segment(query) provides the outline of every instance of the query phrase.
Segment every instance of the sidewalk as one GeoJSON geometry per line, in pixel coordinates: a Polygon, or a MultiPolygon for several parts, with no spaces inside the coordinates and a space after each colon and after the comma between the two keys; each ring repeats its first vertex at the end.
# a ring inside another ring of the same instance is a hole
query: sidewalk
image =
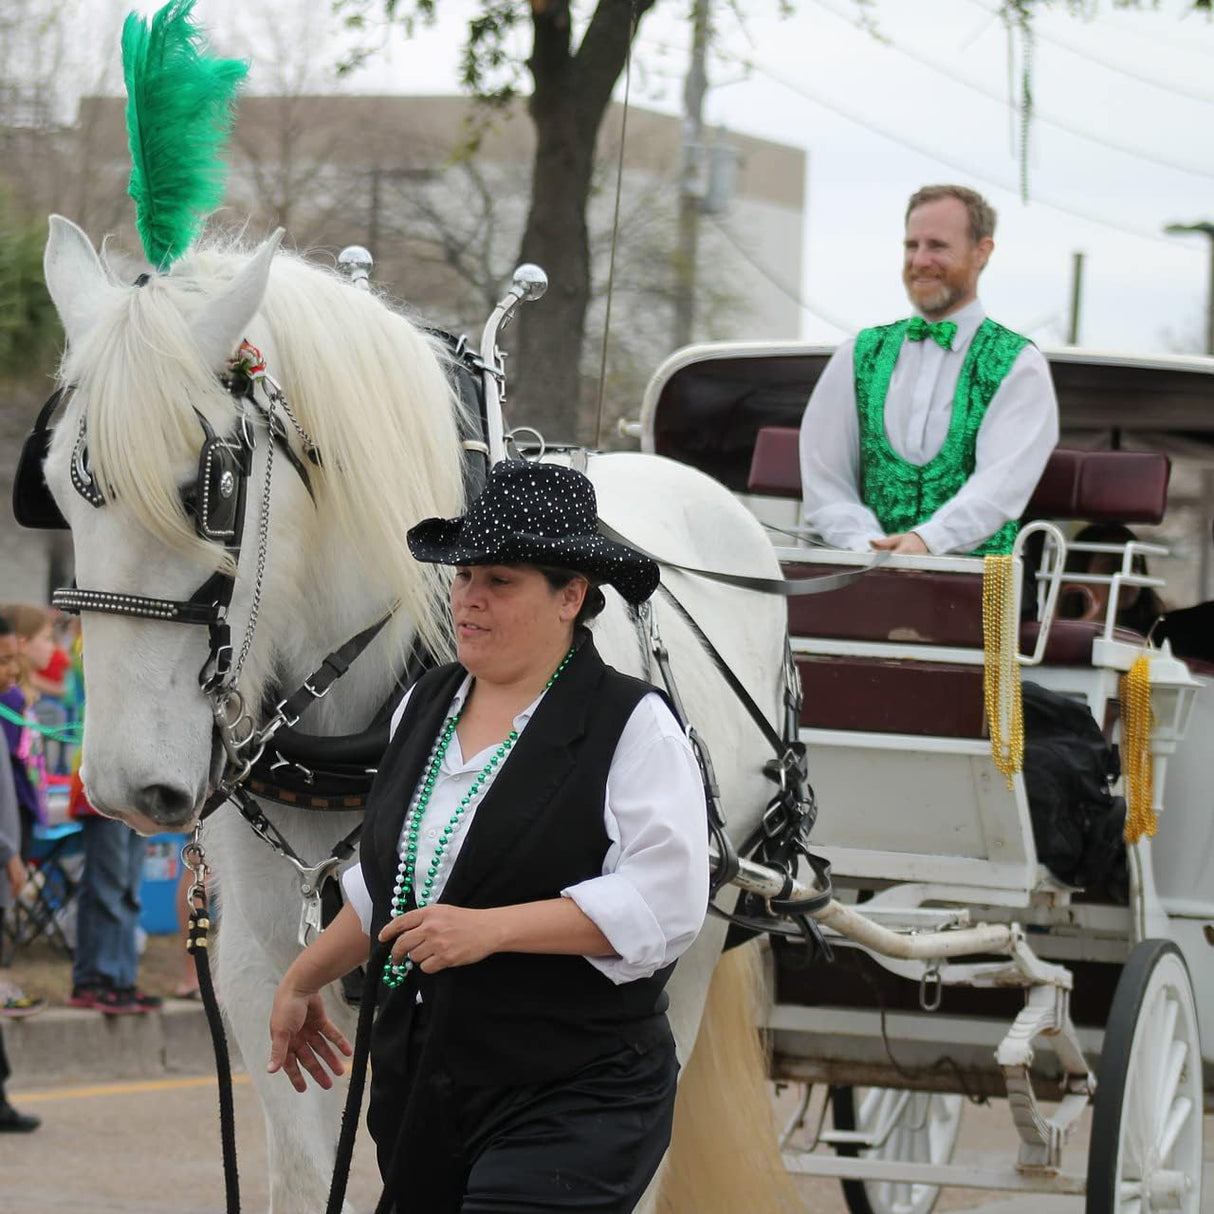
{"type": "Polygon", "coordinates": [[[34,1016],[3,1022],[4,1041],[12,1070],[11,1087],[30,1087],[57,1082],[108,1081],[182,1074],[207,1074],[214,1071],[214,1055],[204,1010],[198,1001],[166,999],[163,1009],[139,1015],[108,1016],[98,1012],[54,1006],[34,1016]]]}

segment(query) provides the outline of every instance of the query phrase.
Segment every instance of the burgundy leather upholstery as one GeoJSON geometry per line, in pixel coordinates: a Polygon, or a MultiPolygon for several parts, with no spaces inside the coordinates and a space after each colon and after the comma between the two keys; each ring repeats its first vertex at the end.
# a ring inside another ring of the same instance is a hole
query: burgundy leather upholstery
{"type": "MultiPolygon", "coordinates": [[[[852,640],[889,641],[971,648],[982,646],[982,587],[980,575],[881,569],[868,574],[845,587],[825,594],[789,598],[789,629],[793,635],[852,640]]],[[[786,565],[783,570],[790,579],[854,570],[854,566],[786,565]]]]}
{"type": "Polygon", "coordinates": [[[754,448],[748,482],[749,493],[773,496],[801,497],[801,482],[799,460],[799,430],[787,427],[764,427],[758,431],[754,448]]]}
{"type": "MultiPolygon", "coordinates": [[[[1055,619],[1051,625],[1042,664],[1069,666],[1091,666],[1093,643],[1104,631],[1103,621],[1055,619]]],[[[1039,621],[1025,621],[1020,628],[1021,653],[1031,654],[1036,645],[1040,629],[1039,621]]],[[[1127,628],[1115,627],[1113,639],[1141,646],[1146,639],[1139,633],[1127,628]]],[[[1031,668],[1024,668],[1023,674],[1031,668]]]]}
{"type": "MultiPolygon", "coordinates": [[[[1073,519],[1158,525],[1166,510],[1170,465],[1168,457],[1156,452],[1086,451],[1059,447],[1054,450],[1024,514],[1026,518],[1073,519]]],[[[800,498],[799,431],[790,427],[765,427],[758,432],[748,482],[749,492],[762,495],[800,498]]]]}
{"type": "Polygon", "coordinates": [[[978,738],[985,736],[982,668],[978,666],[814,655],[797,657],[803,692],[802,725],[806,727],[949,737],[978,738]]]}
{"type": "MultiPolygon", "coordinates": [[[[789,598],[789,629],[793,636],[876,642],[900,642],[976,649],[982,646],[982,580],[979,574],[958,574],[901,570],[876,570],[842,589],[826,594],[789,598]]],[[[1056,619],[1051,628],[1042,662],[1049,665],[1091,665],[1093,641],[1103,632],[1103,622],[1056,619]]],[[[840,572],[854,567],[787,565],[783,566],[789,579],[840,572]]],[[[1030,654],[1036,646],[1039,622],[1026,620],[1021,627],[1021,652],[1030,654]]],[[[1129,629],[1115,629],[1116,639],[1142,645],[1141,635],[1129,629]]]]}
{"type": "Polygon", "coordinates": [[[1084,451],[1057,447],[1053,453],[1025,511],[1025,518],[1068,519],[1158,525],[1166,512],[1170,462],[1167,456],[1156,452],[1108,451],[1084,451]]]}

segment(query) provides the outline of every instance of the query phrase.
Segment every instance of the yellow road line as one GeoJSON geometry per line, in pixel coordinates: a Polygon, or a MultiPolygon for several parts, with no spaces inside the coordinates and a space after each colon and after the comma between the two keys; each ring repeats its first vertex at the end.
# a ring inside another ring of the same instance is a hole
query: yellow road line
{"type": "MultiPolygon", "coordinates": [[[[208,1087],[215,1087],[216,1081],[215,1076],[121,1082],[49,1091],[18,1093],[11,1094],[10,1099],[21,1105],[59,1100],[142,1093],[208,1087]]],[[[239,1074],[232,1077],[234,1084],[249,1083],[248,1074],[239,1074]]]]}

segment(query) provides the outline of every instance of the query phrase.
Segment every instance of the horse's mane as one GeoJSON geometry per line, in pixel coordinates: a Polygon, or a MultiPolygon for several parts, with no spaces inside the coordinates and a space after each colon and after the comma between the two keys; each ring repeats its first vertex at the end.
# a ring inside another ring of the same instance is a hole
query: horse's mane
{"type": "MultiPolygon", "coordinates": [[[[447,380],[439,345],[376,295],[355,288],[339,275],[286,252],[277,254],[251,338],[268,345],[269,370],[283,387],[294,414],[318,444],[325,466],[312,472],[319,518],[336,527],[357,557],[369,588],[398,598],[424,639],[439,653],[447,647],[449,634],[441,569],[413,561],[404,539],[408,528],[424,517],[455,515],[462,507],[462,479],[458,441],[458,405],[447,380]]],[[[221,549],[198,538],[180,503],[179,486],[193,477],[202,434],[195,407],[222,433],[231,428],[235,404],[200,356],[188,322],[201,305],[222,291],[248,262],[250,249],[206,247],[184,258],[170,274],[153,276],[142,288],[116,286],[112,301],[77,347],[66,355],[60,378],[77,387],[86,399],[90,463],[106,494],[132,512],[135,521],[173,549],[216,564],[224,558],[221,549]]]]}

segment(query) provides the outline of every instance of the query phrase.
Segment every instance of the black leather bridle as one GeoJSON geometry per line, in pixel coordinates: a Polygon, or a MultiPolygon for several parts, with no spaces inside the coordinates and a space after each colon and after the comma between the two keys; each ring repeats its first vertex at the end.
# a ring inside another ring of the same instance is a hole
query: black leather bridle
{"type": "MultiPolygon", "coordinates": [[[[320,464],[318,449],[292,414],[280,387],[266,373],[259,351],[245,342],[220,380],[237,405],[237,420],[229,433],[219,436],[203,414],[195,409],[203,434],[195,480],[182,494],[182,504],[200,538],[222,544],[227,560],[186,599],[171,599],[74,586],[55,590],[51,604],[66,613],[93,612],[208,628],[209,652],[197,679],[211,702],[230,766],[243,766],[241,750],[252,742],[254,728],[235,684],[256,623],[252,614],[240,654],[235,653],[228,616],[244,539],[250,477],[261,418],[270,444],[263,490],[253,613],[259,600],[265,554],[266,522],[274,450],[281,451],[312,495],[308,463],[320,464]],[[302,439],[304,458],[297,455],[289,439],[288,420],[302,439]]],[[[70,386],[58,389],[43,405],[22,448],[14,482],[13,507],[16,520],[22,526],[45,529],[69,528],[44,479],[43,466],[53,435],[52,418],[71,393],[70,386]]],[[[113,492],[95,476],[89,461],[86,420],[82,419],[71,459],[70,478],[75,492],[95,509],[104,508],[113,492]]],[[[231,771],[222,783],[231,784],[231,771]]]]}

